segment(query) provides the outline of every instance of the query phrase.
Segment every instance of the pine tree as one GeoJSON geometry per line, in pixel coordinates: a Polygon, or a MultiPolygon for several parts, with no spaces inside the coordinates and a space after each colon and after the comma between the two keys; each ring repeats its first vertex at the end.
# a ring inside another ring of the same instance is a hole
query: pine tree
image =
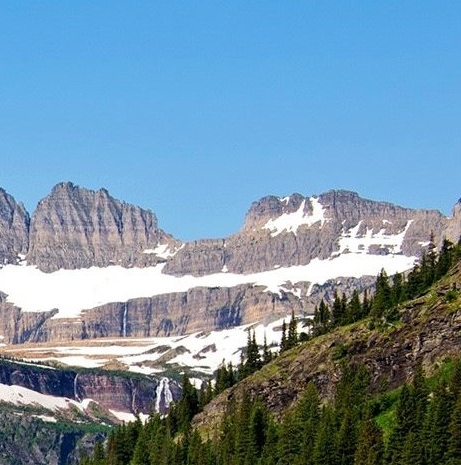
{"type": "Polygon", "coordinates": [[[361,317],[361,304],[359,294],[357,290],[354,290],[351,297],[350,301],[346,305],[345,317],[343,323],[345,324],[349,324],[359,320],[361,317]]]}
{"type": "Polygon", "coordinates": [[[446,454],[448,447],[449,435],[449,428],[450,416],[454,406],[453,396],[449,391],[446,381],[441,381],[437,386],[433,393],[433,397],[429,405],[425,421],[425,427],[424,442],[426,443],[427,459],[428,464],[435,465],[444,465],[446,462],[446,454]]]}
{"type": "Polygon", "coordinates": [[[362,318],[368,316],[371,310],[371,303],[368,297],[368,291],[366,290],[365,289],[362,301],[360,317],[362,318]]]}
{"type": "Polygon", "coordinates": [[[447,273],[451,267],[455,262],[455,249],[452,242],[446,239],[444,239],[437,261],[435,275],[437,279],[442,277],[447,274],[447,273]]]}
{"type": "Polygon", "coordinates": [[[354,456],[354,465],[382,465],[384,462],[384,446],[382,432],[373,419],[368,416],[360,425],[357,443],[357,447],[354,456]]]}
{"type": "Polygon", "coordinates": [[[379,318],[383,316],[384,312],[392,306],[392,302],[391,289],[388,281],[388,277],[386,272],[383,268],[377,277],[376,284],[376,288],[372,306],[371,311],[372,315],[376,318],[379,318]]]}
{"type": "Polygon", "coordinates": [[[450,465],[461,465],[461,395],[457,400],[452,414],[450,420],[449,428],[450,434],[449,442],[448,447],[448,458],[447,463],[450,465]]]}
{"type": "Polygon", "coordinates": [[[357,437],[356,423],[354,420],[352,410],[348,409],[344,413],[338,435],[337,443],[338,455],[339,455],[338,460],[339,465],[348,465],[353,463],[354,455],[356,447],[357,437]]]}
{"type": "Polygon", "coordinates": [[[298,341],[297,326],[297,321],[293,310],[291,316],[291,317],[288,328],[288,333],[286,345],[287,349],[291,349],[291,348],[295,347],[298,341]]]}
{"type": "Polygon", "coordinates": [[[339,297],[337,290],[335,290],[331,316],[332,316],[332,322],[335,327],[341,325],[344,317],[342,300],[339,297]]]}
{"type": "Polygon", "coordinates": [[[285,352],[283,351],[287,350],[287,331],[286,324],[285,320],[283,320],[282,327],[282,333],[280,347],[280,353],[285,352]]]}
{"type": "Polygon", "coordinates": [[[410,431],[405,438],[404,443],[402,449],[400,463],[407,465],[424,465],[424,452],[423,445],[420,439],[418,434],[414,431],[410,431]]]}
{"type": "Polygon", "coordinates": [[[280,434],[278,446],[278,454],[279,458],[278,465],[292,465],[297,462],[301,441],[302,443],[302,431],[300,430],[299,423],[294,412],[289,412],[285,417],[280,429],[280,434]]]}
{"type": "Polygon", "coordinates": [[[305,391],[299,401],[295,413],[297,421],[298,427],[300,429],[301,439],[299,453],[299,459],[303,465],[313,465],[313,451],[316,437],[319,426],[320,414],[320,396],[315,386],[311,380],[307,386],[305,391]]]}
{"type": "Polygon", "coordinates": [[[406,438],[410,431],[414,431],[415,421],[414,412],[415,414],[415,400],[408,385],[404,383],[399,396],[396,412],[396,425],[390,437],[387,451],[389,464],[400,464],[403,451],[403,446],[405,442],[406,438]]]}
{"type": "Polygon", "coordinates": [[[313,460],[315,465],[338,465],[338,454],[336,438],[337,424],[334,410],[331,407],[327,406],[323,408],[319,425],[319,429],[317,434],[313,452],[313,460]]]}
{"type": "Polygon", "coordinates": [[[405,300],[404,286],[404,282],[403,275],[400,273],[396,273],[392,278],[392,286],[391,290],[392,298],[392,303],[395,307],[396,306],[400,303],[405,300]]]}
{"type": "Polygon", "coordinates": [[[273,357],[272,358],[272,353],[269,349],[267,345],[266,333],[265,335],[264,333],[263,352],[262,363],[265,365],[271,361],[273,357]]]}

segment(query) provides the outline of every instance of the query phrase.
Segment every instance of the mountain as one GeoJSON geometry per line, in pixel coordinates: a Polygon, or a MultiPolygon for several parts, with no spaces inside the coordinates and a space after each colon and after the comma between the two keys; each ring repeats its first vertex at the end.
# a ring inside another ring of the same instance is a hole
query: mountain
{"type": "Polygon", "coordinates": [[[292,313],[309,314],[322,297],[331,298],[333,287],[340,292],[366,288],[382,267],[390,274],[409,269],[428,246],[431,233],[436,246],[446,237],[457,242],[461,228],[461,208],[458,202],[451,219],[434,210],[415,210],[360,198],[357,194],[344,191],[331,191],[315,197],[304,197],[298,194],[283,198],[265,197],[251,206],[241,230],[228,238],[183,243],[158,228],[156,216],[151,212],[116,200],[104,189],[91,191],[66,182],[55,186],[50,194],[39,203],[30,220],[23,207],[5,193],[0,198],[2,256],[5,264],[0,271],[0,334],[5,343],[44,342],[94,339],[102,337],[143,337],[185,335],[193,332],[217,330],[258,322],[268,323],[292,313]]]}
{"type": "MultiPolygon", "coordinates": [[[[250,328],[273,349],[280,343],[282,322],[293,312],[301,319],[310,317],[322,298],[331,303],[336,292],[350,296],[354,290],[362,291],[373,286],[377,274],[384,268],[389,275],[409,270],[424,254],[441,245],[444,238],[457,242],[461,233],[461,201],[456,204],[449,219],[436,210],[416,210],[361,198],[356,192],[332,191],[316,196],[264,197],[251,205],[240,231],[230,237],[184,243],[159,228],[154,212],[113,199],[105,189],[94,191],[61,182],[38,205],[32,216],[4,190],[0,190],[0,319],[1,352],[9,358],[0,362],[0,397],[16,414],[25,408],[51,421],[76,421],[71,412],[78,412],[85,422],[134,420],[134,413],[148,413],[150,407],[164,413],[171,401],[179,397],[178,376],[186,371],[197,385],[212,374],[224,360],[238,365],[250,328]]],[[[298,360],[297,369],[284,371],[284,358],[277,362],[277,374],[292,381],[289,389],[278,390],[277,379],[269,378],[273,403],[284,407],[296,398],[301,382],[293,373],[305,376],[299,365],[310,366],[309,357],[329,366],[328,358],[336,343],[329,341],[317,348],[319,354],[298,360]]],[[[60,436],[55,430],[50,433],[68,456],[86,435],[60,436]]],[[[332,384],[325,373],[318,374],[328,394],[332,384]]],[[[50,450],[41,458],[32,459],[37,463],[53,463],[50,450]]],[[[222,411],[216,399],[216,414],[222,411]]],[[[385,341],[377,341],[378,349],[385,341]]]]}
{"type": "Polygon", "coordinates": [[[317,331],[323,323],[316,318],[311,336],[307,341],[299,342],[294,338],[291,348],[281,348],[281,354],[243,377],[239,376],[252,358],[249,342],[248,355],[237,380],[223,387],[222,381],[230,375],[222,366],[210,402],[207,391],[200,391],[199,398],[206,397],[201,413],[190,387],[185,383],[181,400],[173,406],[167,419],[152,416],[144,426],[140,424],[116,429],[103,448],[81,461],[82,465],[166,463],[234,464],[257,463],[263,465],[307,463],[313,465],[330,464],[456,464],[460,456],[461,354],[461,246],[445,242],[440,252],[429,255],[405,277],[389,279],[381,272],[376,283],[376,290],[371,302],[365,298],[357,308],[353,296],[343,309],[343,316],[356,316],[347,322],[331,319],[322,334],[317,331]],[[219,379],[224,390],[218,389],[219,379]]]}

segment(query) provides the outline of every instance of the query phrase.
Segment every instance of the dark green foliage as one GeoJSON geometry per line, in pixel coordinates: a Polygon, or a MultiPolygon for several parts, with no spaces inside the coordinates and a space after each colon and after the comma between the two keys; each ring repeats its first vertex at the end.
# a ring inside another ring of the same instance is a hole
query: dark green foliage
{"type": "Polygon", "coordinates": [[[296,346],[298,342],[297,321],[293,311],[292,312],[291,317],[288,326],[288,332],[286,325],[285,320],[283,321],[282,328],[282,335],[280,349],[281,353],[292,348],[296,346]]]}
{"type": "Polygon", "coordinates": [[[383,317],[385,310],[386,310],[392,307],[393,303],[391,287],[390,287],[387,274],[383,268],[377,277],[374,297],[371,309],[371,313],[373,317],[378,318],[383,317]]]}
{"type": "Polygon", "coordinates": [[[450,435],[449,430],[450,416],[453,409],[453,396],[449,391],[446,381],[442,381],[437,385],[433,394],[433,398],[428,407],[427,415],[425,421],[425,436],[427,460],[429,464],[436,465],[441,465],[446,463],[445,457],[448,447],[448,443],[450,435]]]}
{"type": "MultiPolygon", "coordinates": [[[[264,405],[246,391],[239,402],[231,401],[222,423],[211,439],[205,439],[191,429],[191,419],[209,400],[211,396],[233,385],[237,379],[252,373],[272,358],[265,341],[261,357],[254,333],[249,332],[246,356],[242,361],[238,375],[231,365],[222,365],[217,371],[214,389],[206,383],[198,393],[185,375],[183,382],[183,393],[181,399],[171,407],[169,416],[165,420],[154,414],[144,426],[137,422],[114,429],[104,448],[100,443],[95,449],[93,456],[82,459],[80,465],[331,465],[461,465],[461,361],[449,362],[452,369],[451,376],[441,376],[437,383],[427,383],[421,365],[416,365],[412,383],[403,385],[400,390],[373,398],[369,394],[369,374],[363,366],[352,366],[348,360],[346,345],[338,341],[336,345],[342,352],[335,365],[343,374],[337,384],[334,401],[321,405],[319,393],[312,382],[307,383],[305,391],[294,408],[287,412],[280,423],[276,423],[264,405]],[[392,420],[385,423],[379,422],[385,432],[385,442],[376,417],[392,408],[392,420]]],[[[389,280],[384,270],[378,275],[375,296],[371,299],[365,292],[361,303],[358,293],[353,293],[350,300],[336,295],[332,311],[322,300],[316,310],[312,332],[313,336],[324,333],[335,326],[352,323],[372,313],[374,324],[379,325],[398,315],[398,306],[405,298],[419,295],[453,264],[454,257],[461,257],[461,243],[455,246],[445,242],[439,257],[431,247],[418,266],[409,275],[406,282],[400,274],[389,280]]],[[[282,352],[297,344],[296,320],[293,314],[289,325],[283,324],[282,352]]]]}
{"type": "Polygon", "coordinates": [[[366,418],[361,424],[359,430],[357,442],[357,447],[354,456],[354,465],[382,465],[384,462],[384,449],[383,436],[381,431],[374,420],[371,418],[366,418]]]}
{"type": "Polygon", "coordinates": [[[215,381],[215,385],[214,392],[216,395],[235,384],[237,380],[237,376],[231,362],[227,366],[224,364],[219,367],[216,374],[215,381]]]}
{"type": "Polygon", "coordinates": [[[313,463],[316,465],[338,465],[339,456],[337,446],[336,434],[338,425],[337,424],[335,412],[331,406],[327,406],[323,408],[313,452],[313,463]]]}
{"type": "Polygon", "coordinates": [[[461,465],[461,395],[457,400],[452,414],[449,426],[450,437],[448,443],[447,463],[450,465],[461,465]]]}
{"type": "Polygon", "coordinates": [[[292,312],[288,328],[288,334],[286,348],[289,349],[295,347],[298,342],[297,323],[297,321],[293,310],[292,312]]]}
{"type": "MultiPolygon", "coordinates": [[[[452,373],[449,380],[441,378],[431,392],[420,365],[416,367],[412,383],[403,385],[397,396],[396,417],[389,441],[385,445],[382,432],[375,421],[375,416],[392,405],[392,396],[387,395],[377,399],[369,396],[369,375],[363,366],[342,365],[342,376],[337,386],[334,402],[321,405],[319,394],[313,383],[309,382],[295,407],[289,411],[278,426],[261,401],[252,399],[247,391],[239,402],[230,402],[227,414],[213,439],[206,440],[190,428],[190,422],[173,434],[172,421],[154,414],[144,426],[138,422],[122,426],[112,432],[105,448],[99,443],[92,457],[82,458],[81,465],[322,465],[461,465],[461,397],[458,382],[461,370],[459,361],[453,363],[452,373]]],[[[190,393],[183,398],[195,397],[190,393]]]]}

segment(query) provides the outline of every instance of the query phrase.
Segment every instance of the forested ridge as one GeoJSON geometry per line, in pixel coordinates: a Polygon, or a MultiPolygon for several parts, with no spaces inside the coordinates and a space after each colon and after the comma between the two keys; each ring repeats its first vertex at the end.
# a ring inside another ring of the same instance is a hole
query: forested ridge
{"type": "MultiPolygon", "coordinates": [[[[139,421],[127,424],[112,431],[106,443],[98,445],[91,456],[82,458],[81,465],[151,465],[155,464],[240,465],[254,464],[287,465],[305,464],[318,465],[354,465],[461,464],[461,361],[456,357],[446,357],[429,373],[425,373],[422,364],[416,364],[410,381],[391,389],[383,383],[379,392],[371,388],[372,378],[368,367],[349,358],[341,343],[335,345],[332,356],[341,375],[332,397],[326,399],[312,380],[306,381],[302,394],[280,419],[256,396],[244,391],[240,397],[227,395],[226,412],[218,426],[204,430],[192,427],[192,419],[211,399],[245,378],[251,383],[253,374],[266,364],[271,367],[271,357],[265,343],[260,351],[253,335],[249,332],[247,352],[239,367],[225,366],[218,370],[216,383],[197,391],[184,376],[182,398],[174,404],[166,418],[153,414],[144,425],[139,421]]],[[[433,246],[410,273],[388,278],[384,271],[378,275],[374,294],[359,296],[356,292],[349,298],[336,296],[331,306],[321,302],[317,309],[311,329],[298,331],[293,317],[285,329],[278,358],[288,357],[298,344],[309,344],[325,334],[335,335],[341,329],[343,334],[351,324],[361,320],[373,333],[408,324],[401,320],[401,305],[430,291],[439,296],[437,285],[457,265],[460,269],[461,243],[455,245],[445,241],[438,254],[433,246]]],[[[460,281],[450,279],[450,289],[444,291],[442,298],[447,312],[455,313],[460,310],[460,281]]]]}

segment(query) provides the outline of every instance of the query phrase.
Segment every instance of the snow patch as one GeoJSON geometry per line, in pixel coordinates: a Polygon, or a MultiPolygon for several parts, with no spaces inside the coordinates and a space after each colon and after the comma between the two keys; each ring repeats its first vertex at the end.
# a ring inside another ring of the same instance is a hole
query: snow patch
{"type": "Polygon", "coordinates": [[[393,254],[400,254],[402,251],[402,245],[406,234],[411,225],[413,220],[409,220],[406,225],[403,231],[397,234],[386,234],[384,228],[378,232],[374,233],[372,228],[368,228],[364,234],[359,235],[359,231],[363,222],[361,221],[347,232],[343,232],[339,240],[339,251],[334,253],[333,256],[348,252],[351,253],[364,255],[368,254],[371,246],[377,246],[383,248],[389,248],[393,254]]]}
{"type": "Polygon", "coordinates": [[[146,249],[142,252],[145,254],[150,254],[158,256],[159,258],[163,258],[166,259],[172,257],[176,254],[179,249],[177,250],[173,250],[171,249],[169,244],[158,244],[156,248],[154,249],[146,249]]]}
{"type": "Polygon", "coordinates": [[[81,408],[80,404],[67,398],[42,394],[35,391],[20,386],[0,384],[0,400],[9,403],[16,405],[34,405],[43,407],[48,410],[55,411],[68,409],[71,404],[81,408]]]}
{"type": "Polygon", "coordinates": [[[283,214],[275,219],[270,219],[262,228],[271,230],[271,236],[274,237],[284,232],[292,232],[296,234],[299,227],[305,225],[309,227],[319,222],[321,228],[328,219],[325,216],[325,210],[317,198],[311,197],[309,200],[313,210],[311,214],[306,214],[304,210],[306,202],[304,199],[297,211],[283,214]]]}
{"type": "Polygon", "coordinates": [[[376,276],[383,267],[388,274],[406,271],[412,267],[418,257],[409,257],[399,254],[404,236],[411,222],[402,233],[395,235],[387,235],[382,231],[374,235],[369,229],[364,237],[358,237],[359,224],[340,239],[340,255],[326,260],[314,259],[307,265],[284,267],[246,275],[227,272],[216,273],[199,277],[189,275],[178,277],[161,273],[165,264],[144,268],[126,268],[119,266],[70,270],[60,270],[53,273],[45,273],[32,266],[19,267],[9,264],[0,270],[0,290],[8,295],[8,301],[19,307],[25,312],[40,312],[58,309],[53,318],[79,318],[83,309],[89,309],[112,302],[125,302],[134,298],[147,298],[158,295],[176,292],[185,292],[195,287],[232,287],[244,284],[264,286],[265,290],[277,293],[288,283],[307,282],[319,284],[339,276],[350,277],[360,277],[364,275],[376,276]],[[372,255],[367,253],[369,248],[373,244],[391,247],[396,255],[372,255]]]}

